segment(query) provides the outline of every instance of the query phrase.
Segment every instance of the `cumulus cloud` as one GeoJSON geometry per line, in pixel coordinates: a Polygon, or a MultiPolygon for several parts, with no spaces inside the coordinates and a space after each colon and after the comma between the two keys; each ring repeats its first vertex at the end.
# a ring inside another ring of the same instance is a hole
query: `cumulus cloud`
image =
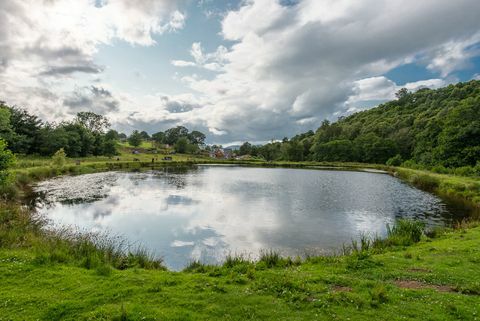
{"type": "Polygon", "coordinates": [[[127,91],[121,92],[102,82],[102,73],[108,66],[99,65],[94,59],[100,45],[112,44],[116,38],[135,46],[155,46],[156,36],[168,32],[176,32],[184,27],[187,14],[180,11],[179,0],[25,0],[0,2],[0,95],[10,103],[26,106],[48,119],[65,117],[84,107],[107,114],[120,130],[142,129],[156,131],[179,125],[205,131],[213,143],[244,140],[261,141],[280,138],[317,127],[323,119],[336,117],[394,97],[399,86],[383,75],[390,70],[407,63],[415,63],[439,73],[439,77],[402,85],[412,91],[424,87],[435,88],[447,84],[455,71],[468,67],[471,59],[479,55],[480,29],[480,2],[476,0],[365,1],[345,0],[246,0],[221,15],[213,15],[221,21],[219,33],[224,43],[211,52],[206,51],[200,41],[193,42],[189,51],[190,60],[173,59],[169,62],[180,70],[174,79],[189,89],[188,94],[152,93],[140,96],[127,91]]]}
{"type": "Polygon", "coordinates": [[[427,88],[434,89],[442,87],[449,83],[443,79],[430,79],[407,83],[401,86],[394,83],[394,82],[383,76],[379,76],[377,77],[372,77],[358,80],[353,83],[353,92],[345,103],[345,107],[347,108],[347,113],[357,112],[358,111],[367,108],[384,101],[395,99],[395,93],[399,91],[401,88],[405,88],[413,92],[423,88],[427,88]]]}
{"type": "MultiPolygon", "coordinates": [[[[223,66],[214,78],[184,77],[184,81],[209,103],[200,116],[208,128],[214,128],[213,134],[222,131],[222,141],[243,139],[267,140],[317,127],[322,119],[331,118],[349,112],[353,102],[390,99],[398,88],[396,84],[380,75],[405,63],[420,62],[432,69],[440,70],[443,76],[464,67],[466,62],[477,53],[470,48],[478,39],[480,27],[480,2],[473,0],[461,0],[457,2],[432,0],[409,2],[397,0],[389,2],[340,0],[305,0],[286,6],[276,0],[247,0],[236,10],[227,13],[222,21],[222,34],[225,39],[234,43],[225,52],[223,66]]],[[[194,44],[191,51],[194,61],[175,65],[201,65],[206,55],[198,44],[194,44]]],[[[421,87],[436,87],[445,83],[441,78],[404,85],[413,91],[421,87]]]]}
{"type": "Polygon", "coordinates": [[[173,66],[180,67],[197,67],[206,69],[212,71],[222,71],[224,65],[226,61],[226,56],[229,50],[224,46],[219,46],[215,52],[209,53],[205,53],[200,42],[194,42],[191,47],[190,53],[194,60],[195,61],[173,60],[171,62],[173,66]]]}
{"type": "MultiPolygon", "coordinates": [[[[77,85],[77,76],[101,74],[105,68],[93,61],[99,45],[112,43],[113,39],[119,39],[134,45],[148,46],[155,44],[154,35],[169,32],[175,32],[183,28],[185,23],[185,15],[177,10],[177,4],[182,1],[168,0],[105,0],[101,1],[83,0],[25,0],[21,1],[0,1],[0,96],[9,103],[22,105],[50,120],[60,116],[64,116],[70,111],[61,109],[62,101],[67,101],[72,97],[63,97],[77,85]],[[58,99],[40,102],[42,95],[32,100],[30,96],[47,90],[55,92],[58,99]],[[54,114],[50,109],[58,109],[54,114]],[[34,106],[33,100],[39,103],[34,106]]],[[[102,107],[101,110],[110,110],[102,107]]]]}
{"type": "Polygon", "coordinates": [[[69,108],[74,113],[82,111],[91,111],[100,114],[107,114],[119,111],[119,101],[114,97],[110,91],[101,87],[92,86],[88,87],[78,88],[69,96],[63,100],[63,105],[69,108]]]}

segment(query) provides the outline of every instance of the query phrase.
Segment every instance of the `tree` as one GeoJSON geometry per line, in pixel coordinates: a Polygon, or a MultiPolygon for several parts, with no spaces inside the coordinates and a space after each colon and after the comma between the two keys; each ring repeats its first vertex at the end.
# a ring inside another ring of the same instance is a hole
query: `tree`
{"type": "Polygon", "coordinates": [[[90,131],[97,133],[103,133],[106,129],[110,127],[110,122],[105,116],[96,114],[92,112],[78,112],[74,121],[82,125],[90,131]]]}
{"type": "Polygon", "coordinates": [[[142,137],[138,130],[134,130],[130,136],[129,135],[128,142],[131,146],[136,147],[140,146],[142,142],[142,137]]]}
{"type": "Polygon", "coordinates": [[[189,140],[185,137],[181,137],[176,141],[175,146],[175,151],[178,153],[186,153],[188,149],[189,145],[189,140]]]}
{"type": "Polygon", "coordinates": [[[30,114],[25,110],[14,107],[10,109],[10,123],[15,134],[9,144],[9,149],[16,153],[31,154],[38,153],[39,147],[41,143],[39,140],[40,130],[43,124],[43,122],[35,115],[30,114]]]}
{"type": "Polygon", "coordinates": [[[312,147],[314,155],[314,159],[318,161],[330,161],[345,162],[357,160],[354,154],[354,148],[352,142],[348,140],[335,140],[329,142],[320,144],[316,144],[312,147]]]}
{"type": "Polygon", "coordinates": [[[118,152],[116,146],[116,142],[117,141],[108,139],[106,140],[105,140],[103,148],[103,154],[107,156],[113,156],[118,154],[118,152]]]}
{"type": "Polygon", "coordinates": [[[15,157],[11,151],[7,150],[7,146],[6,142],[2,139],[0,139],[0,186],[3,186],[2,187],[7,185],[11,182],[12,176],[10,169],[15,163],[15,157]]]}
{"type": "Polygon", "coordinates": [[[105,138],[108,140],[112,140],[115,141],[119,140],[119,133],[115,130],[111,129],[105,134],[105,138]]]}
{"type": "Polygon", "coordinates": [[[409,95],[409,92],[407,88],[401,88],[396,94],[395,92],[395,97],[399,100],[401,100],[405,98],[409,95]]]}
{"type": "Polygon", "coordinates": [[[14,135],[15,134],[12,128],[10,120],[11,116],[11,114],[10,109],[6,106],[0,100],[0,138],[5,140],[5,142],[10,141],[14,135]]]}
{"type": "Polygon", "coordinates": [[[204,145],[205,143],[206,136],[202,132],[196,131],[192,131],[189,135],[188,133],[188,138],[192,144],[199,145],[204,145]]]}
{"type": "Polygon", "coordinates": [[[165,143],[170,145],[174,145],[179,138],[182,137],[187,137],[188,135],[188,129],[182,126],[176,126],[178,127],[168,129],[165,133],[165,143]]]}
{"type": "Polygon", "coordinates": [[[148,140],[150,139],[150,135],[145,131],[141,131],[140,134],[140,135],[143,141],[144,140],[148,140]]]}
{"type": "Polygon", "coordinates": [[[158,144],[164,144],[165,140],[165,133],[160,131],[160,132],[155,133],[152,135],[152,139],[158,144]]]}
{"type": "Polygon", "coordinates": [[[248,142],[246,142],[242,144],[239,149],[239,155],[247,155],[251,154],[252,149],[252,145],[248,142]]]}
{"type": "Polygon", "coordinates": [[[284,160],[293,161],[303,161],[304,159],[303,148],[303,144],[295,140],[290,140],[292,141],[287,141],[282,144],[282,157],[284,160]]]}

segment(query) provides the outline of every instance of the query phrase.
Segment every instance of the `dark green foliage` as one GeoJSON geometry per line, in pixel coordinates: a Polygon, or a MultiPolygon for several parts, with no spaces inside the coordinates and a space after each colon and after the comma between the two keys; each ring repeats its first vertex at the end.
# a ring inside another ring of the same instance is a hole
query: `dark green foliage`
{"type": "Polygon", "coordinates": [[[6,149],[7,146],[4,140],[0,138],[0,187],[6,186],[10,181],[11,177],[11,174],[9,170],[15,163],[15,157],[12,153],[11,151],[6,149]]]}
{"type": "Polygon", "coordinates": [[[401,155],[399,154],[395,155],[397,156],[391,157],[391,158],[387,160],[386,165],[391,166],[399,166],[401,165],[403,161],[401,155]]]}
{"type": "Polygon", "coordinates": [[[128,138],[128,142],[131,146],[136,147],[140,146],[142,142],[143,138],[139,131],[138,130],[134,130],[130,136],[128,138]]]}
{"type": "MultiPolygon", "coordinates": [[[[285,160],[348,161],[385,164],[390,159],[389,166],[399,166],[402,160],[428,167],[440,165],[446,168],[454,168],[467,166],[474,167],[480,158],[480,81],[470,81],[435,90],[423,89],[411,94],[404,88],[397,93],[397,99],[383,104],[375,108],[356,113],[350,116],[340,118],[335,124],[325,120],[315,133],[311,131],[281,142],[273,142],[258,148],[258,154],[268,160],[285,160]]],[[[250,153],[249,146],[245,145],[240,154],[250,153]]]]}
{"type": "Polygon", "coordinates": [[[185,137],[181,137],[176,141],[175,146],[175,151],[179,153],[186,153],[188,148],[189,142],[187,138],[185,137]]]}
{"type": "Polygon", "coordinates": [[[179,138],[184,137],[188,137],[188,129],[182,126],[178,126],[174,128],[171,128],[165,131],[165,136],[164,141],[166,144],[173,145],[176,143],[179,138]]]}
{"type": "Polygon", "coordinates": [[[25,110],[14,107],[9,107],[0,102],[0,138],[5,140],[8,145],[8,149],[14,153],[23,154],[37,154],[43,156],[50,156],[60,149],[64,149],[68,157],[83,157],[91,155],[106,155],[110,156],[116,154],[116,139],[118,139],[118,133],[111,131],[106,134],[103,132],[109,127],[109,120],[103,116],[90,112],[80,112],[73,121],[56,124],[44,123],[36,116],[29,113],[25,110]]]}
{"type": "Polygon", "coordinates": [[[158,144],[164,144],[165,142],[165,133],[163,132],[157,132],[152,135],[152,139],[158,144]]]}
{"type": "Polygon", "coordinates": [[[206,135],[201,132],[195,130],[188,134],[188,138],[191,143],[197,145],[204,145],[205,143],[206,135]]]}

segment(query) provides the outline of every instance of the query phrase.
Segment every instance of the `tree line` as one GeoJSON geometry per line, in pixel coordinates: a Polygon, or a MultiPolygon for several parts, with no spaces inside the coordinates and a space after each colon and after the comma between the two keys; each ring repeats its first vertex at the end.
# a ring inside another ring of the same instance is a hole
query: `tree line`
{"type": "Polygon", "coordinates": [[[79,112],[73,120],[69,121],[64,121],[57,124],[42,121],[39,117],[19,108],[6,106],[4,103],[0,103],[0,138],[5,141],[9,150],[16,154],[51,156],[57,151],[63,148],[66,153],[69,157],[83,157],[93,155],[116,155],[116,141],[105,131],[110,127],[110,123],[106,117],[90,112],[79,112]]]}
{"type": "Polygon", "coordinates": [[[131,146],[139,147],[143,141],[152,141],[158,144],[172,146],[178,153],[195,153],[205,144],[206,135],[197,130],[190,131],[185,127],[179,126],[169,129],[164,132],[160,131],[150,136],[147,132],[135,130],[128,136],[124,133],[120,133],[110,128],[110,122],[105,116],[96,114],[92,112],[80,112],[70,121],[63,121],[59,123],[44,122],[38,117],[21,108],[7,106],[4,102],[0,102],[0,139],[1,143],[0,147],[15,154],[51,156],[62,148],[67,157],[106,156],[118,155],[117,145],[119,141],[128,141],[131,146]]]}
{"type": "Polygon", "coordinates": [[[190,132],[185,126],[177,126],[164,131],[160,131],[155,133],[150,136],[147,132],[143,131],[134,130],[127,140],[131,146],[137,147],[141,145],[142,141],[152,141],[159,145],[166,145],[173,146],[176,152],[183,153],[193,153],[198,152],[199,148],[205,145],[206,135],[201,132],[196,130],[190,132]]]}
{"type": "Polygon", "coordinates": [[[480,159],[480,81],[469,81],[434,90],[430,89],[422,89],[412,93],[405,89],[400,90],[396,95],[396,99],[374,108],[343,117],[332,123],[326,119],[315,132],[311,131],[261,146],[254,146],[247,142],[240,147],[239,155],[249,154],[271,160],[304,161],[359,162],[398,165],[403,163],[427,166],[443,166],[447,168],[453,168],[465,166],[475,166],[480,159]]]}

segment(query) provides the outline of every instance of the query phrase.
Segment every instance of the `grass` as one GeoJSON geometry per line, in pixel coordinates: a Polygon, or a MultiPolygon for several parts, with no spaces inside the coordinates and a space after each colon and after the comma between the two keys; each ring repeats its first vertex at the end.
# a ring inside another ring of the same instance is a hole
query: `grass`
{"type": "Polygon", "coordinates": [[[43,265],[47,266],[58,263],[68,263],[88,269],[101,268],[107,266],[118,269],[137,267],[148,269],[164,269],[161,260],[155,258],[144,249],[140,247],[134,248],[121,238],[97,233],[86,233],[68,229],[48,229],[47,221],[36,215],[25,207],[9,204],[1,204],[0,209],[0,248],[7,249],[28,248],[34,256],[32,262],[39,266],[43,265]]]}
{"type": "MultiPolygon", "coordinates": [[[[161,263],[143,249],[129,247],[122,239],[98,234],[85,234],[70,230],[47,230],[43,220],[17,204],[1,204],[0,209],[0,320],[286,320],[312,320],[316,319],[339,320],[474,320],[479,318],[480,294],[480,275],[477,270],[480,263],[480,228],[477,223],[459,223],[456,229],[437,229],[425,232],[422,224],[410,221],[400,221],[389,227],[387,239],[363,237],[344,247],[343,254],[328,256],[312,256],[304,258],[286,258],[271,250],[264,251],[256,261],[241,255],[230,255],[222,266],[213,266],[194,261],[181,272],[166,271],[161,263]]],[[[401,168],[389,168],[379,165],[303,162],[299,163],[250,161],[242,162],[221,161],[190,155],[172,155],[173,161],[161,161],[163,154],[130,154],[125,151],[119,158],[93,157],[81,159],[80,166],[72,158],[61,168],[51,166],[50,158],[20,158],[16,170],[16,185],[22,189],[35,181],[63,174],[78,174],[109,170],[134,169],[152,166],[151,159],[157,157],[153,166],[183,166],[198,163],[239,163],[245,166],[308,168],[330,167],[387,169],[393,174],[418,187],[462,200],[474,207],[480,207],[479,179],[401,168]]]]}
{"type": "Polygon", "coordinates": [[[424,190],[430,191],[440,195],[454,200],[458,202],[464,202],[465,205],[469,206],[478,211],[480,208],[480,179],[471,177],[459,176],[448,174],[442,174],[434,173],[422,170],[409,169],[405,168],[392,168],[390,170],[393,174],[401,179],[410,183],[424,190]]]}
{"type": "Polygon", "coordinates": [[[234,254],[223,266],[206,266],[194,261],[185,272],[162,271],[133,267],[122,270],[112,268],[109,264],[100,264],[90,270],[73,260],[38,263],[35,246],[1,246],[0,251],[0,320],[248,320],[426,320],[475,320],[480,312],[480,277],[478,273],[480,237],[480,227],[473,223],[460,225],[454,230],[446,230],[432,239],[422,234],[417,243],[417,225],[405,223],[391,227],[390,237],[410,235],[412,245],[391,245],[380,251],[370,247],[348,255],[311,257],[301,262],[284,264],[288,260],[271,251],[266,251],[257,262],[234,254]]]}

